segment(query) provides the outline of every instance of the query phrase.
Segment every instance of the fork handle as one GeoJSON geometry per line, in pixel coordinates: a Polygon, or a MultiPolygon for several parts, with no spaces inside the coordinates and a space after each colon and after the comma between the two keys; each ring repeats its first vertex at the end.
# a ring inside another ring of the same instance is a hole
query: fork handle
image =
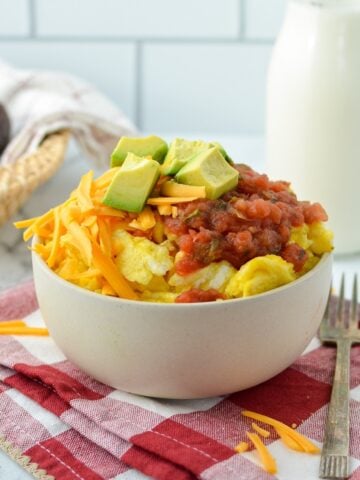
{"type": "Polygon", "coordinates": [[[350,360],[351,340],[347,339],[339,339],[337,342],[337,349],[336,364],[333,385],[328,414],[325,432],[325,436],[322,455],[330,454],[337,455],[349,455],[349,391],[350,369],[350,360]]]}

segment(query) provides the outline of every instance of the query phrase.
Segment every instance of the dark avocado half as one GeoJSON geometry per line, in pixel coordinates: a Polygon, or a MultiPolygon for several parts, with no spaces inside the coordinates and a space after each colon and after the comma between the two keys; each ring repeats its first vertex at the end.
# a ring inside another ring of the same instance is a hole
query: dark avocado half
{"type": "Polygon", "coordinates": [[[10,137],[10,121],[6,111],[3,105],[0,102],[0,154],[2,153],[9,141],[10,137]]]}

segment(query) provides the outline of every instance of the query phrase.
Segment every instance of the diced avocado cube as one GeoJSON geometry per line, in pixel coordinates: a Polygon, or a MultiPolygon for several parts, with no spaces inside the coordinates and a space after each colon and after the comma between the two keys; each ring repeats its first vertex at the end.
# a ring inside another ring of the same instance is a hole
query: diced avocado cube
{"type": "Polygon", "coordinates": [[[194,141],[190,141],[179,138],[175,138],[171,143],[167,154],[164,162],[161,167],[161,173],[164,175],[174,175],[188,162],[195,156],[201,152],[207,150],[212,146],[210,143],[199,140],[194,141]]]}
{"type": "Polygon", "coordinates": [[[160,166],[158,162],[152,159],[139,157],[132,153],[128,153],[124,162],[120,169],[115,175],[102,201],[105,205],[130,212],[141,212],[160,175],[160,166]]]}
{"type": "Polygon", "coordinates": [[[236,187],[238,181],[239,173],[231,166],[227,162],[216,146],[199,154],[184,166],[176,175],[176,179],[179,183],[183,183],[189,185],[205,186],[207,199],[216,199],[228,191],[236,187]]]}
{"type": "Polygon", "coordinates": [[[211,146],[217,147],[218,148],[220,152],[224,157],[227,162],[232,164],[234,163],[233,161],[224,148],[219,142],[211,142],[211,146]]]}
{"type": "Polygon", "coordinates": [[[111,156],[111,167],[119,166],[122,165],[128,153],[133,153],[141,157],[150,157],[160,163],[162,163],[168,149],[167,143],[159,137],[153,135],[145,137],[138,138],[130,137],[121,137],[111,156]]]}

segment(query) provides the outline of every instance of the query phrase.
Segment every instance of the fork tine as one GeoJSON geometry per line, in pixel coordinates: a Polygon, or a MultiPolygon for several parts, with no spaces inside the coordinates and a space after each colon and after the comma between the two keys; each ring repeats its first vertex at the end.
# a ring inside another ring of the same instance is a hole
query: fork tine
{"type": "Polygon", "coordinates": [[[352,329],[357,329],[358,327],[358,289],[357,274],[354,275],[353,284],[353,289],[351,303],[349,326],[352,329]]]}
{"type": "Polygon", "coordinates": [[[322,318],[318,333],[321,340],[324,340],[327,335],[327,332],[329,328],[331,328],[331,309],[332,287],[332,282],[331,282],[328,296],[324,314],[322,318]]]}
{"type": "Polygon", "coordinates": [[[331,316],[330,313],[331,300],[332,296],[332,283],[331,281],[329,292],[326,306],[324,314],[323,319],[324,322],[329,323],[330,321],[331,316]]]}
{"type": "Polygon", "coordinates": [[[344,311],[344,303],[345,283],[345,279],[344,272],[341,277],[340,291],[337,305],[336,314],[336,325],[341,327],[343,323],[345,318],[344,311]]]}

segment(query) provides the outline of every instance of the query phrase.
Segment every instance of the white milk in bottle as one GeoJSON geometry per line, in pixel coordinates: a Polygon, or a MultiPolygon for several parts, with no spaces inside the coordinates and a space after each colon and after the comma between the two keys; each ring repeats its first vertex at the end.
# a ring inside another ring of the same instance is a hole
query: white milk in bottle
{"type": "Polygon", "coordinates": [[[335,233],[336,253],[360,252],[360,0],[291,0],[288,4],[285,20],[273,52],[269,70],[267,90],[267,170],[271,178],[290,180],[299,199],[321,202],[329,214],[329,226],[335,233]]]}

